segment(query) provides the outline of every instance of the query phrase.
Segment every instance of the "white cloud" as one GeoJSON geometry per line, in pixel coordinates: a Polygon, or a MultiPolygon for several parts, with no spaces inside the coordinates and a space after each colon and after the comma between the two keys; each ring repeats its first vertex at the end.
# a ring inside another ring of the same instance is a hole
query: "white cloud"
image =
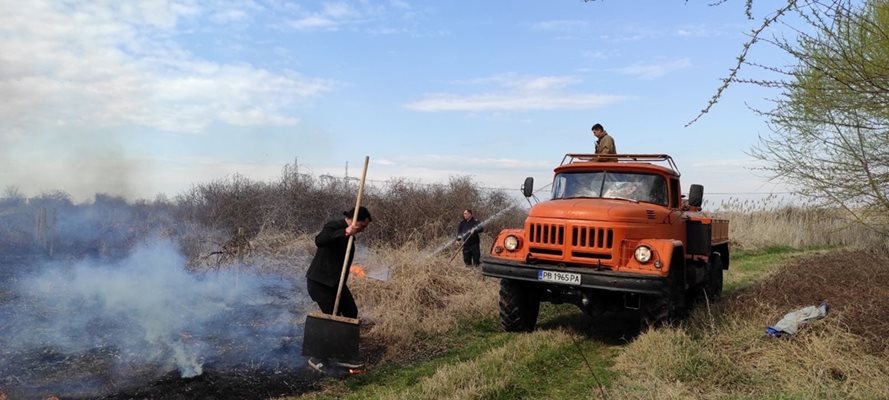
{"type": "Polygon", "coordinates": [[[241,21],[248,19],[250,17],[246,11],[238,9],[228,9],[216,12],[212,14],[211,18],[215,23],[220,24],[224,24],[241,21]]]}
{"type": "Polygon", "coordinates": [[[520,90],[532,92],[543,91],[549,91],[562,88],[573,84],[580,83],[579,79],[575,77],[565,76],[544,76],[540,77],[526,78],[504,81],[504,86],[513,87],[520,90]]]}
{"type": "Polygon", "coordinates": [[[406,108],[418,111],[471,111],[475,112],[486,111],[518,111],[568,109],[584,109],[601,107],[621,101],[625,97],[606,95],[563,95],[547,94],[518,96],[513,94],[486,94],[466,96],[461,96],[442,94],[436,95],[427,95],[425,99],[406,104],[406,108]]]}
{"type": "Polygon", "coordinates": [[[434,93],[425,95],[423,99],[405,104],[405,108],[417,111],[431,112],[442,111],[465,111],[476,112],[499,111],[517,111],[596,108],[622,101],[625,97],[616,95],[568,93],[562,90],[570,86],[581,83],[580,79],[570,76],[522,76],[511,74],[505,74],[491,77],[469,80],[456,83],[476,85],[492,84],[500,88],[489,89],[482,93],[463,95],[444,93],[434,93]]]}
{"type": "Polygon", "coordinates": [[[376,35],[389,35],[402,34],[408,32],[406,29],[399,28],[385,27],[379,28],[372,28],[368,29],[368,33],[376,35]]]}
{"type": "Polygon", "coordinates": [[[750,195],[788,192],[792,189],[781,181],[770,181],[766,175],[756,169],[764,166],[762,162],[749,158],[728,158],[726,159],[705,159],[693,160],[684,167],[680,166],[682,174],[682,179],[685,185],[696,183],[703,184],[705,188],[705,197],[709,196],[711,200],[724,199],[729,196],[737,198],[750,195]],[[730,180],[725,177],[732,177],[730,180]]]}
{"type": "Polygon", "coordinates": [[[599,61],[597,60],[602,60],[610,58],[609,54],[603,51],[584,51],[583,50],[582,55],[585,59],[599,61]]]}
{"type": "Polygon", "coordinates": [[[617,25],[605,26],[595,31],[600,34],[598,38],[604,41],[616,43],[629,42],[657,39],[661,38],[670,34],[670,29],[658,26],[654,28],[646,26],[642,26],[631,24],[621,24],[617,25]]]}
{"type": "Polygon", "coordinates": [[[361,20],[363,17],[362,13],[345,2],[329,2],[323,4],[321,10],[317,12],[307,13],[301,18],[292,21],[288,24],[293,28],[297,30],[307,31],[312,30],[320,30],[335,31],[340,29],[342,25],[351,24],[361,20]]]}
{"type": "Polygon", "coordinates": [[[478,169],[497,169],[520,170],[530,170],[544,168],[552,168],[552,163],[536,160],[515,159],[507,158],[491,158],[469,157],[462,155],[425,154],[420,156],[404,158],[403,163],[410,165],[423,165],[435,169],[455,169],[459,170],[478,169]]]}
{"type": "Polygon", "coordinates": [[[579,33],[587,30],[591,28],[591,24],[587,21],[581,20],[550,20],[548,21],[544,21],[538,22],[532,25],[532,29],[536,30],[563,33],[579,33]]]}
{"type": "Polygon", "coordinates": [[[301,19],[295,20],[290,23],[291,27],[298,30],[337,30],[339,27],[339,23],[327,17],[318,15],[312,15],[301,19]]]}
{"type": "Polygon", "coordinates": [[[293,13],[297,16],[288,20],[285,25],[299,31],[337,31],[348,28],[355,29],[361,29],[373,34],[391,34],[409,32],[406,28],[387,25],[397,20],[410,21],[414,19],[417,13],[410,4],[402,0],[392,0],[387,3],[360,0],[356,1],[335,1],[325,2],[319,7],[313,10],[297,7],[293,13]]]}
{"type": "Polygon", "coordinates": [[[334,18],[338,18],[357,17],[358,13],[349,5],[343,2],[335,2],[331,3],[325,3],[323,9],[323,14],[334,18]]]}
{"type": "Polygon", "coordinates": [[[390,4],[393,8],[403,10],[410,10],[412,9],[411,5],[407,2],[402,0],[390,0],[390,4]]]}
{"type": "Polygon", "coordinates": [[[635,76],[642,79],[653,79],[661,77],[671,72],[689,67],[692,64],[688,58],[683,58],[665,62],[658,64],[643,64],[639,63],[616,69],[615,71],[623,74],[635,76]]]}
{"type": "Polygon", "coordinates": [[[240,18],[242,10],[209,10],[171,1],[131,2],[99,4],[91,2],[63,4],[51,1],[28,1],[0,13],[0,132],[21,132],[49,126],[93,128],[134,125],[177,132],[200,132],[215,121],[241,126],[262,125],[292,125],[298,121],[287,108],[301,99],[318,95],[333,88],[333,83],[322,79],[306,78],[294,72],[273,72],[246,64],[227,64],[206,61],[196,57],[174,41],[183,21],[204,17],[219,18],[221,12],[229,18],[240,18]]]}
{"type": "Polygon", "coordinates": [[[724,35],[728,31],[735,32],[743,27],[713,26],[706,24],[687,24],[679,27],[675,30],[674,35],[679,37],[700,38],[710,38],[724,35]]]}

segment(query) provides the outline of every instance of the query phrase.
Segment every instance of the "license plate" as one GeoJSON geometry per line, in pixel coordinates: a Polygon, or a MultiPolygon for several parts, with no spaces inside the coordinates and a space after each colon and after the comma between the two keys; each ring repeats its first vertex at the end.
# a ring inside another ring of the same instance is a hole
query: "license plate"
{"type": "Polygon", "coordinates": [[[578,285],[581,284],[581,274],[563,272],[543,270],[538,270],[538,280],[542,281],[566,284],[574,284],[578,285]]]}

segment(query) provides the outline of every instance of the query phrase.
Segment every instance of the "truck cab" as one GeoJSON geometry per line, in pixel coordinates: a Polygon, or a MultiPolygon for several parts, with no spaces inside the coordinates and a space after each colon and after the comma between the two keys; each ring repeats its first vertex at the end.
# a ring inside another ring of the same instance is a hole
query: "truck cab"
{"type": "MultiPolygon", "coordinates": [[[[489,255],[482,260],[482,274],[501,279],[500,300],[501,323],[507,331],[528,331],[534,329],[540,302],[573,303],[586,313],[594,315],[603,311],[629,309],[640,310],[644,321],[656,323],[680,317],[695,300],[715,301],[721,293],[723,270],[728,268],[728,221],[711,218],[702,212],[703,186],[691,185],[687,200],[682,194],[679,171],[671,156],[662,154],[594,155],[590,154],[567,154],[555,169],[549,199],[532,206],[522,228],[502,230],[494,241],[489,255]]],[[[533,178],[527,178],[523,190],[527,198],[533,196],[533,178]]]]}

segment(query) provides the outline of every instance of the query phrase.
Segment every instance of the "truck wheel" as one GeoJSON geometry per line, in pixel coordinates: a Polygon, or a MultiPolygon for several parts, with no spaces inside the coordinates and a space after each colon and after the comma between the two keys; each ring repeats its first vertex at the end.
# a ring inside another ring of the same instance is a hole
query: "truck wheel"
{"type": "Polygon", "coordinates": [[[642,322],[643,326],[655,327],[675,321],[685,316],[685,294],[679,279],[681,272],[676,270],[671,270],[669,277],[670,284],[661,295],[655,296],[647,296],[644,298],[641,310],[642,322]]]}
{"type": "Polygon", "coordinates": [[[652,296],[644,299],[644,301],[641,312],[642,312],[642,322],[643,326],[652,327],[660,326],[671,321],[674,317],[673,306],[671,303],[669,296],[652,296]]]}
{"type": "Polygon", "coordinates": [[[529,332],[534,330],[538,317],[540,301],[537,293],[534,288],[517,281],[502,279],[501,281],[499,306],[501,323],[505,331],[510,332],[529,332]]]}
{"type": "Polygon", "coordinates": [[[723,265],[721,255],[713,254],[710,259],[711,260],[710,264],[705,288],[708,300],[711,302],[715,302],[719,300],[721,296],[723,288],[723,265]]]}

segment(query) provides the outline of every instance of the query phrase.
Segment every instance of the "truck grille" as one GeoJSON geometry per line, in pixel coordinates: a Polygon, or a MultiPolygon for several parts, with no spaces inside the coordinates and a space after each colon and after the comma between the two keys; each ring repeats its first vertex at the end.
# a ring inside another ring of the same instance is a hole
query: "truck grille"
{"type": "MultiPolygon", "coordinates": [[[[571,226],[570,246],[576,248],[584,248],[598,250],[607,250],[612,248],[614,243],[614,234],[613,229],[609,228],[586,227],[580,226],[571,226]]],[[[565,226],[560,224],[534,223],[530,223],[528,231],[528,239],[531,245],[563,246],[565,242],[565,226]]]]}
{"type": "Polygon", "coordinates": [[[563,225],[555,224],[531,223],[529,226],[529,242],[535,244],[556,245],[561,246],[564,242],[564,237],[565,229],[563,225]]]}
{"type": "Polygon", "coordinates": [[[576,226],[572,228],[572,247],[581,247],[595,249],[610,249],[613,247],[614,237],[613,229],[608,228],[582,227],[576,226]]]}

